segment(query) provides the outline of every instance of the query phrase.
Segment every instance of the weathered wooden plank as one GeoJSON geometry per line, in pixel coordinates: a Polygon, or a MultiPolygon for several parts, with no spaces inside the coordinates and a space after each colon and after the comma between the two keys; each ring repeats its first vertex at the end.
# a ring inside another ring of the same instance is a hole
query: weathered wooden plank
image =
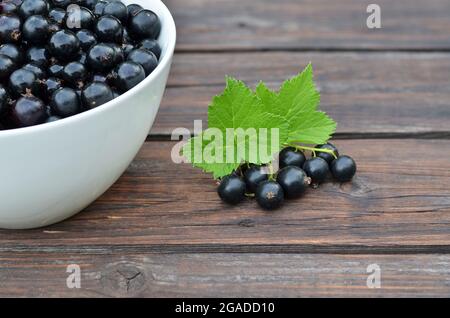
{"type": "Polygon", "coordinates": [[[388,133],[407,134],[424,134],[433,132],[450,133],[450,54],[442,53],[419,54],[403,53],[281,53],[268,52],[262,53],[218,54],[182,54],[176,55],[168,89],[151,134],[156,135],[170,135],[174,128],[179,127],[193,128],[193,121],[200,118],[206,122],[207,107],[212,97],[223,90],[225,73],[243,80],[253,87],[261,80],[268,82],[272,88],[278,88],[282,81],[298,73],[311,61],[314,65],[316,80],[322,96],[321,108],[338,121],[338,134],[384,134],[388,133]]]}
{"type": "Polygon", "coordinates": [[[328,255],[306,254],[181,254],[168,255],[160,254],[97,255],[61,254],[14,254],[9,253],[0,255],[0,297],[103,297],[107,296],[124,297],[312,297],[448,297],[450,293],[450,255],[328,255]],[[66,271],[67,265],[79,264],[81,272],[81,289],[67,289],[66,280],[69,275],[66,271]],[[372,289],[367,287],[368,274],[367,269],[372,263],[379,266],[381,277],[381,289],[372,289]]]}
{"type": "Polygon", "coordinates": [[[353,183],[341,184],[329,182],[316,189],[312,189],[300,200],[287,202],[281,210],[270,213],[261,211],[251,199],[235,208],[221,203],[216,193],[216,185],[210,176],[186,165],[176,165],[169,159],[173,142],[147,142],[138,156],[118,183],[83,213],[65,222],[43,229],[27,231],[0,231],[0,252],[38,250],[55,252],[69,250],[90,253],[105,253],[116,250],[163,251],[259,251],[272,252],[325,251],[339,253],[356,252],[360,253],[423,252],[433,253],[450,251],[450,165],[447,154],[450,150],[450,143],[445,140],[344,140],[336,142],[342,153],[352,155],[358,163],[359,171],[353,183]]]}
{"type": "Polygon", "coordinates": [[[276,1],[268,0],[243,1],[235,0],[193,0],[189,1],[179,0],[166,0],[165,2],[174,14],[179,35],[178,49],[185,51],[214,50],[308,49],[450,49],[450,22],[448,18],[450,11],[450,3],[446,0],[430,0],[425,2],[420,0],[380,0],[376,2],[381,8],[382,29],[368,29],[366,21],[369,14],[365,12],[370,2],[355,0],[280,0],[276,1]]]}

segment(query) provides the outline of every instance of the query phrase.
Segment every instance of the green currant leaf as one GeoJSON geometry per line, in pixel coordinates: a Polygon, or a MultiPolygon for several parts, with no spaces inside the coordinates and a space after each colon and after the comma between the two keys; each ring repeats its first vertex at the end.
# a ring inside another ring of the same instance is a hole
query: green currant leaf
{"type": "Polygon", "coordinates": [[[221,95],[214,97],[208,111],[208,129],[199,136],[195,137],[201,139],[201,143],[198,139],[191,139],[183,149],[183,155],[195,166],[201,168],[205,171],[213,173],[216,178],[229,174],[244,162],[259,164],[269,163],[287,140],[288,136],[288,124],[284,118],[278,115],[266,112],[259,98],[243,82],[227,77],[227,86],[221,95]],[[197,147],[194,146],[197,140],[197,147]],[[217,160],[208,160],[212,158],[217,160]]]}
{"type": "Polygon", "coordinates": [[[293,143],[322,144],[327,142],[330,137],[335,131],[336,127],[336,123],[324,113],[317,111],[317,107],[320,101],[320,95],[315,86],[313,79],[313,71],[310,63],[299,75],[288,80],[283,83],[278,93],[272,91],[262,82],[257,86],[256,93],[258,97],[263,104],[264,109],[268,112],[285,118],[289,125],[288,139],[288,143],[293,143]]]}
{"type": "Polygon", "coordinates": [[[313,71],[310,63],[300,74],[284,82],[279,91],[275,92],[269,89],[263,82],[259,83],[255,93],[242,82],[230,77],[226,78],[227,85],[222,94],[214,97],[208,109],[208,129],[198,136],[190,139],[181,152],[193,165],[213,174],[215,178],[220,178],[233,172],[243,163],[265,164],[271,162],[274,155],[286,144],[300,143],[313,144],[325,144],[336,129],[336,123],[323,112],[318,111],[317,107],[320,101],[320,96],[313,81],[313,71]]]}

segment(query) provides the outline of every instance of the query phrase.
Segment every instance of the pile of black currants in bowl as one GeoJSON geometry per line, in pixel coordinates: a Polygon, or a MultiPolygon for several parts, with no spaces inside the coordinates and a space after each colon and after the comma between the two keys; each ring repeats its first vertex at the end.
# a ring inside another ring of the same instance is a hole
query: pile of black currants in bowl
{"type": "Polygon", "coordinates": [[[276,173],[270,173],[269,167],[243,164],[236,172],[221,179],[218,189],[218,193],[221,199],[226,203],[235,205],[243,201],[246,196],[255,197],[257,202],[263,209],[272,210],[279,208],[283,203],[285,199],[295,199],[301,197],[310,185],[315,186],[323,182],[331,175],[339,182],[347,182],[353,179],[356,172],[356,163],[350,156],[340,156],[337,148],[333,144],[329,143],[315,147],[311,158],[307,159],[303,151],[293,147],[284,148],[279,155],[279,164],[280,170],[276,173]]]}
{"type": "Polygon", "coordinates": [[[0,0],[0,130],[31,126],[54,121],[92,109],[108,102],[132,88],[145,79],[157,66],[161,53],[161,49],[157,41],[161,28],[161,22],[155,13],[136,4],[126,5],[119,1],[107,0],[0,0]]]}

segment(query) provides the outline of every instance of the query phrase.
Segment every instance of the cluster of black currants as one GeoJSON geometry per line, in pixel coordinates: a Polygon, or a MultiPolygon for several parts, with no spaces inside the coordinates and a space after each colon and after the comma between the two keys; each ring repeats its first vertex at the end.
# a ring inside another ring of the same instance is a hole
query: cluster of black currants
{"type": "Polygon", "coordinates": [[[283,203],[285,199],[295,199],[301,197],[307,189],[309,185],[315,186],[325,181],[330,174],[339,182],[348,182],[353,178],[356,172],[356,163],[350,156],[340,156],[337,148],[330,143],[318,146],[312,149],[313,156],[308,160],[303,151],[298,148],[293,147],[289,147],[282,150],[279,155],[279,163],[280,169],[276,174],[272,174],[268,171],[269,167],[244,164],[236,171],[232,174],[223,178],[218,188],[218,194],[224,202],[235,205],[241,202],[247,196],[255,196],[257,202],[263,209],[272,210],[279,208],[283,203]]]}
{"type": "Polygon", "coordinates": [[[161,28],[161,22],[155,13],[136,4],[126,5],[116,0],[0,0],[0,130],[30,126],[58,120],[99,106],[114,99],[143,81],[157,66],[161,53],[161,49],[157,41],[161,28]]]}

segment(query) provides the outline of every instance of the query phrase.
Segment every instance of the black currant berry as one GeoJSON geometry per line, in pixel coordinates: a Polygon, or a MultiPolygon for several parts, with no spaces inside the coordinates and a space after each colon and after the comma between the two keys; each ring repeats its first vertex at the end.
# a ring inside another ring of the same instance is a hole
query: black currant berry
{"type": "Polygon", "coordinates": [[[70,31],[66,30],[62,30],[53,34],[49,42],[49,47],[50,51],[53,55],[53,56],[62,61],[69,61],[75,58],[79,51],[80,47],[80,43],[78,39],[74,33],[70,31]]]}
{"type": "Polygon", "coordinates": [[[132,17],[136,15],[139,11],[143,10],[143,7],[137,4],[131,4],[127,6],[128,10],[128,19],[132,20],[131,19],[132,17]]]}
{"type": "Polygon", "coordinates": [[[3,86],[4,85],[0,84],[0,115],[4,114],[7,111],[8,107],[9,95],[7,91],[3,86]]]}
{"type": "Polygon", "coordinates": [[[73,0],[51,0],[51,2],[55,8],[56,7],[65,9],[70,5],[71,5],[73,0]]]}
{"type": "Polygon", "coordinates": [[[95,35],[92,31],[84,29],[83,30],[79,30],[76,34],[77,37],[80,42],[80,46],[82,50],[87,52],[93,45],[97,44],[97,39],[95,35]]]}
{"type": "Polygon", "coordinates": [[[20,41],[22,35],[21,30],[22,24],[20,18],[14,15],[0,15],[0,43],[16,43],[20,41]]]}
{"type": "Polygon", "coordinates": [[[62,27],[59,25],[55,23],[51,23],[51,21],[49,27],[50,34],[53,34],[62,30],[62,27]]]}
{"type": "Polygon", "coordinates": [[[8,44],[8,43],[0,46],[0,55],[5,55],[11,58],[16,65],[18,65],[22,62],[23,58],[23,54],[15,44],[8,44]]]}
{"type": "Polygon", "coordinates": [[[22,4],[23,0],[5,0],[12,3],[16,5],[16,6],[20,6],[22,4]]]}
{"type": "Polygon", "coordinates": [[[71,62],[64,67],[62,74],[62,78],[65,82],[67,84],[72,87],[77,88],[81,88],[84,86],[84,82],[87,78],[88,72],[86,68],[82,63],[78,62],[71,62]]]}
{"type": "Polygon", "coordinates": [[[340,156],[340,157],[332,162],[331,166],[331,170],[334,177],[337,181],[342,182],[347,182],[351,180],[354,176],[356,172],[357,168],[355,161],[350,157],[348,156],[340,156]]]}
{"type": "Polygon", "coordinates": [[[98,17],[99,17],[103,15],[103,11],[105,7],[108,3],[108,2],[103,0],[99,0],[95,5],[93,11],[94,14],[98,17]]]}
{"type": "Polygon", "coordinates": [[[49,4],[47,1],[43,0],[24,0],[18,9],[18,12],[21,17],[25,19],[31,16],[36,15],[41,15],[45,16],[48,14],[49,8],[49,4]]]}
{"type": "Polygon", "coordinates": [[[84,7],[74,7],[74,9],[68,10],[65,22],[65,26],[69,29],[73,30],[88,29],[92,29],[95,22],[95,17],[91,10],[84,7]]]}
{"type": "Polygon", "coordinates": [[[158,66],[158,60],[156,56],[150,51],[143,49],[134,49],[136,50],[131,51],[128,56],[127,58],[128,60],[136,63],[141,65],[144,69],[145,71],[145,75],[147,76],[152,73],[154,69],[158,66]]]}
{"type": "Polygon", "coordinates": [[[96,74],[92,76],[92,82],[95,82],[108,83],[108,79],[109,80],[107,76],[103,74],[96,74]]]}
{"type": "Polygon", "coordinates": [[[50,100],[53,95],[53,93],[62,87],[62,84],[60,79],[53,77],[51,77],[44,81],[44,85],[45,93],[47,97],[48,100],[50,100]]]}
{"type": "Polygon", "coordinates": [[[49,19],[51,22],[60,26],[63,26],[64,22],[66,19],[66,12],[64,9],[60,8],[55,8],[51,10],[48,15],[49,19]]]}
{"type": "Polygon", "coordinates": [[[129,31],[131,36],[137,40],[142,40],[147,38],[154,39],[158,38],[161,30],[161,24],[159,19],[157,15],[153,12],[149,10],[141,10],[133,16],[129,22],[129,31]]]}
{"type": "Polygon", "coordinates": [[[113,68],[115,64],[116,58],[116,54],[115,50],[111,46],[104,43],[100,43],[93,46],[88,52],[87,61],[89,65],[93,70],[102,72],[106,72],[113,68]]]}
{"type": "MultiPolygon", "coordinates": [[[[324,149],[333,151],[337,158],[338,156],[339,158],[339,153],[337,148],[332,144],[331,143],[327,143],[327,144],[316,146],[316,148],[320,149],[324,149]]],[[[325,160],[330,164],[336,158],[331,154],[317,151],[316,153],[317,157],[323,158],[325,160]]]]}
{"type": "Polygon", "coordinates": [[[39,45],[44,43],[48,40],[50,33],[49,23],[47,19],[40,15],[33,15],[26,19],[25,23],[23,24],[22,33],[23,39],[27,41],[31,44],[35,44],[39,45]]]}
{"type": "Polygon", "coordinates": [[[45,122],[45,123],[49,123],[57,121],[63,118],[60,117],[55,115],[51,115],[53,116],[48,117],[46,121],[45,122]]]}
{"type": "Polygon", "coordinates": [[[81,112],[84,108],[84,107],[82,99],[82,89],[75,89],[75,91],[78,97],[78,99],[80,103],[81,112]]]}
{"type": "Polygon", "coordinates": [[[71,62],[65,66],[62,72],[62,79],[68,84],[74,87],[81,87],[84,85],[84,81],[86,80],[88,72],[87,71],[85,66],[79,62],[71,62]]]}
{"type": "Polygon", "coordinates": [[[302,169],[295,166],[289,166],[282,169],[278,172],[277,178],[277,182],[280,184],[284,191],[286,198],[291,199],[297,198],[301,196],[305,192],[309,185],[311,180],[307,176],[305,172],[302,169]]]}
{"type": "Polygon", "coordinates": [[[46,108],[43,102],[39,99],[35,97],[31,96],[25,96],[20,98],[13,104],[11,112],[11,119],[17,127],[26,127],[35,125],[43,123],[46,120],[47,116],[46,108]]]}
{"type": "Polygon", "coordinates": [[[127,29],[125,27],[123,31],[123,36],[122,43],[125,44],[133,44],[134,42],[134,41],[129,34],[127,29]]]}
{"type": "Polygon", "coordinates": [[[131,44],[123,44],[122,46],[122,50],[124,54],[125,58],[126,57],[136,48],[131,44]]]}
{"type": "Polygon", "coordinates": [[[116,68],[115,73],[114,79],[115,85],[119,91],[124,93],[132,88],[141,82],[145,79],[145,71],[142,66],[138,64],[133,62],[128,61],[121,64],[116,68]]]}
{"type": "Polygon", "coordinates": [[[309,159],[304,163],[303,169],[310,178],[311,178],[313,183],[317,184],[322,183],[326,179],[329,174],[329,165],[324,159],[317,157],[309,159]]]}
{"type": "Polygon", "coordinates": [[[3,81],[7,79],[10,75],[16,68],[16,65],[12,59],[8,56],[1,54],[0,55],[0,80],[3,81]]]}
{"type": "Polygon", "coordinates": [[[17,12],[18,7],[13,3],[11,2],[3,2],[1,3],[0,4],[0,14],[11,15],[16,14],[17,12]]]}
{"type": "Polygon", "coordinates": [[[23,69],[28,70],[34,73],[38,79],[42,80],[43,79],[46,77],[46,72],[44,68],[38,65],[32,63],[28,63],[22,67],[23,69]]]}
{"type": "Polygon", "coordinates": [[[76,62],[78,62],[84,65],[87,63],[87,55],[84,51],[80,51],[79,55],[75,61],[76,62]]]}
{"type": "Polygon", "coordinates": [[[111,46],[114,50],[115,51],[115,55],[114,64],[117,65],[125,61],[125,55],[123,51],[121,46],[115,43],[107,43],[107,45],[111,46]]]}
{"type": "Polygon", "coordinates": [[[273,210],[279,208],[283,204],[284,200],[284,193],[283,189],[279,183],[272,181],[262,181],[258,186],[255,195],[257,201],[260,206],[264,209],[269,210],[273,210]]]}
{"type": "Polygon", "coordinates": [[[255,193],[258,186],[261,182],[268,180],[268,175],[266,169],[266,168],[259,166],[252,166],[245,171],[244,176],[244,180],[246,184],[247,188],[247,191],[251,193],[255,193]]]}
{"type": "Polygon", "coordinates": [[[86,108],[91,109],[102,105],[110,101],[114,98],[113,93],[110,87],[106,83],[98,82],[93,82],[86,87],[82,92],[82,101],[86,108]]]}
{"type": "Polygon", "coordinates": [[[32,46],[26,53],[26,57],[25,57],[27,62],[35,64],[41,66],[46,67],[49,62],[51,57],[50,53],[46,47],[36,47],[32,46]]]}
{"type": "Polygon", "coordinates": [[[113,97],[114,99],[120,96],[121,95],[119,91],[118,93],[118,91],[113,89],[113,97]]]}
{"type": "Polygon", "coordinates": [[[64,117],[68,117],[77,114],[81,111],[81,107],[78,95],[75,90],[65,87],[57,90],[53,93],[50,104],[51,109],[52,113],[64,118],[64,117]]]}
{"type": "Polygon", "coordinates": [[[245,183],[242,179],[237,176],[233,175],[229,175],[222,179],[218,188],[218,194],[223,201],[229,204],[235,205],[239,203],[244,200],[245,196],[246,187],[245,183]]]}
{"type": "Polygon", "coordinates": [[[48,72],[49,76],[53,77],[57,77],[58,78],[62,77],[62,73],[64,69],[64,65],[58,64],[53,64],[48,68],[48,72]]]}
{"type": "Polygon", "coordinates": [[[154,53],[157,58],[159,59],[161,55],[161,48],[157,40],[151,39],[144,39],[139,43],[138,48],[145,49],[146,49],[154,53]]]}
{"type": "MultiPolygon", "coordinates": [[[[92,10],[96,7],[95,6],[99,0],[77,0],[80,1],[81,5],[91,10],[92,10]]],[[[109,2],[109,1],[110,0],[106,1],[109,2]]],[[[113,0],[115,1],[117,0],[113,0]]]]}
{"type": "Polygon", "coordinates": [[[115,17],[120,20],[123,25],[127,24],[128,16],[128,9],[126,5],[121,2],[117,1],[118,2],[111,2],[107,4],[104,8],[103,13],[103,15],[111,15],[115,17]]]}
{"type": "Polygon", "coordinates": [[[121,22],[116,18],[112,16],[103,16],[99,18],[94,28],[95,33],[99,41],[104,42],[118,43],[121,44],[123,35],[123,28],[121,22]]]}
{"type": "Polygon", "coordinates": [[[280,152],[279,157],[279,164],[280,168],[283,168],[289,166],[295,166],[301,168],[302,168],[306,160],[306,158],[302,151],[296,150],[298,149],[291,147],[287,147],[289,148],[285,148],[280,152]]]}
{"type": "Polygon", "coordinates": [[[18,96],[23,95],[30,93],[36,94],[38,91],[39,86],[37,81],[38,79],[36,75],[31,71],[24,69],[20,69],[13,72],[10,76],[9,81],[9,85],[11,93],[18,97],[18,96]]]}

